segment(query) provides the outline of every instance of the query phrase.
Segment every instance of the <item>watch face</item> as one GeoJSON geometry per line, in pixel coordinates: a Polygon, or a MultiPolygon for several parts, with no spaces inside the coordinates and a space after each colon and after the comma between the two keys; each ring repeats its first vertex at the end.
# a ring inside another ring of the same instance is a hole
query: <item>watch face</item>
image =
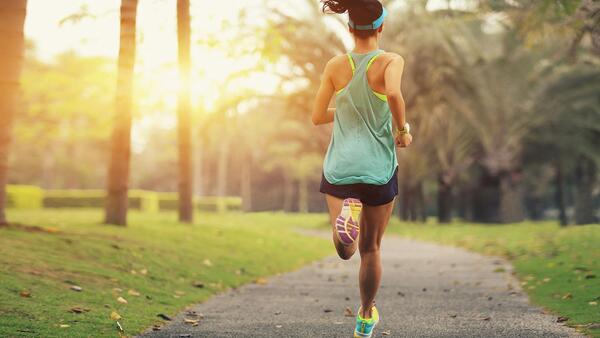
{"type": "Polygon", "coordinates": [[[410,126],[408,122],[406,123],[405,123],[404,128],[408,134],[409,132],[410,134],[410,126]]]}

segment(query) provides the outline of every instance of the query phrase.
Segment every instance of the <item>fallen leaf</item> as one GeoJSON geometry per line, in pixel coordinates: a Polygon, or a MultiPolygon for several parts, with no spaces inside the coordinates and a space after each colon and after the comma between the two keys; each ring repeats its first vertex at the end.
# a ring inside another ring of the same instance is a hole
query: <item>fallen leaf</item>
{"type": "Polygon", "coordinates": [[[113,291],[119,293],[117,292],[121,292],[124,291],[120,288],[114,288],[112,289],[113,291]]]}
{"type": "Polygon", "coordinates": [[[145,275],[149,272],[148,271],[145,267],[144,269],[140,270],[140,274],[145,275]]]}
{"type": "Polygon", "coordinates": [[[184,323],[187,324],[197,324],[199,321],[199,319],[196,319],[184,318],[184,323]]]}
{"type": "Polygon", "coordinates": [[[134,275],[138,274],[137,273],[137,271],[135,270],[131,270],[130,273],[134,275]]]}
{"type": "Polygon", "coordinates": [[[157,315],[159,318],[169,321],[173,320],[168,316],[164,314],[161,313],[157,315]]]}
{"type": "Polygon", "coordinates": [[[77,292],[81,292],[83,290],[82,287],[76,285],[72,285],[71,284],[70,289],[77,292]]]}
{"type": "Polygon", "coordinates": [[[31,293],[28,291],[22,291],[18,294],[22,297],[25,298],[29,298],[31,297],[31,293]]]}
{"type": "Polygon", "coordinates": [[[60,326],[58,327],[63,328],[67,328],[71,326],[67,324],[60,324],[60,326]]]}
{"type": "Polygon", "coordinates": [[[488,321],[492,318],[489,316],[482,316],[484,317],[479,317],[476,319],[484,321],[488,321]]]}
{"type": "Polygon", "coordinates": [[[46,229],[45,227],[45,231],[49,233],[56,233],[60,231],[56,228],[54,227],[47,227],[46,229]]]}
{"type": "Polygon", "coordinates": [[[587,303],[592,306],[597,306],[598,304],[599,303],[595,301],[591,301],[587,303]]]}
{"type": "Polygon", "coordinates": [[[257,278],[255,281],[256,284],[261,285],[266,285],[268,283],[267,279],[263,278],[257,278]]]}
{"type": "Polygon", "coordinates": [[[398,290],[397,295],[398,295],[402,297],[405,297],[405,294],[403,292],[399,291],[398,290]]]}
{"type": "Polygon", "coordinates": [[[273,314],[278,315],[279,315],[283,312],[280,311],[277,311],[273,314]]]}
{"type": "Polygon", "coordinates": [[[208,267],[211,267],[213,265],[211,261],[208,259],[204,259],[203,262],[204,265],[208,267]]]}
{"type": "Polygon", "coordinates": [[[457,316],[457,314],[450,314],[449,316],[452,318],[456,318],[457,316]]]}
{"type": "Polygon", "coordinates": [[[163,327],[157,324],[155,324],[152,328],[153,331],[160,331],[162,328],[163,327]]]}
{"type": "Polygon", "coordinates": [[[198,288],[204,288],[205,286],[205,284],[203,282],[199,281],[195,281],[191,284],[195,287],[198,288]]]}
{"type": "Polygon", "coordinates": [[[349,307],[346,307],[344,311],[344,316],[347,317],[354,317],[354,315],[352,311],[349,307]]]}
{"type": "Polygon", "coordinates": [[[190,334],[181,334],[180,333],[179,338],[190,338],[193,336],[190,334]]]}
{"type": "Polygon", "coordinates": [[[89,312],[90,310],[90,309],[78,307],[73,307],[68,311],[77,314],[85,312],[89,312]]]}
{"type": "Polygon", "coordinates": [[[332,310],[327,308],[323,310],[323,312],[328,313],[332,312],[332,310]]]}
{"type": "Polygon", "coordinates": [[[505,272],[506,270],[506,269],[502,267],[499,267],[495,269],[494,268],[493,272],[498,273],[505,272]]]}
{"type": "Polygon", "coordinates": [[[132,296],[136,296],[137,297],[141,295],[138,291],[131,289],[129,291],[128,289],[128,294],[132,296]]]}
{"type": "Polygon", "coordinates": [[[562,295],[562,299],[572,299],[573,297],[571,293],[568,293],[563,296],[562,295]]]}
{"type": "Polygon", "coordinates": [[[425,292],[427,291],[427,288],[423,288],[422,291],[425,292]]]}
{"type": "Polygon", "coordinates": [[[391,334],[391,331],[389,330],[385,331],[383,331],[380,333],[384,336],[387,336],[391,334]]]}
{"type": "Polygon", "coordinates": [[[282,328],[282,325],[276,325],[276,328],[282,328]]]}
{"type": "Polygon", "coordinates": [[[569,320],[569,317],[561,316],[559,316],[556,321],[556,322],[560,323],[565,322],[569,320]]]}
{"type": "Polygon", "coordinates": [[[110,315],[110,319],[114,321],[120,320],[122,318],[117,312],[113,311],[112,311],[110,315]]]}
{"type": "Polygon", "coordinates": [[[181,296],[185,295],[185,292],[184,291],[176,290],[175,293],[176,295],[181,296]]]}
{"type": "Polygon", "coordinates": [[[128,301],[122,297],[118,297],[117,300],[119,303],[126,304],[128,303],[128,301]]]}

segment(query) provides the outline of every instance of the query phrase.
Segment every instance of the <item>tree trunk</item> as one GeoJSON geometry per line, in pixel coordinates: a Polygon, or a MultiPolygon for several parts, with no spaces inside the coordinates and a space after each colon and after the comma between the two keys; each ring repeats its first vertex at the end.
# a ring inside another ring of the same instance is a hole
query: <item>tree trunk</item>
{"type": "Polygon", "coordinates": [[[291,178],[288,173],[284,173],[284,183],[282,187],[283,191],[283,210],[284,212],[288,212],[292,210],[293,196],[293,182],[291,178]]]}
{"type": "Polygon", "coordinates": [[[594,214],[593,197],[593,189],[595,185],[597,176],[597,168],[594,162],[586,158],[580,158],[575,169],[575,197],[574,201],[575,211],[575,223],[580,225],[596,223],[597,220],[594,214]]]}
{"type": "Polygon", "coordinates": [[[411,217],[411,214],[410,209],[411,211],[412,198],[410,188],[406,185],[401,185],[401,190],[400,215],[400,219],[404,221],[409,221],[411,217]]]}
{"type": "MultiPolygon", "coordinates": [[[[220,143],[220,148],[217,166],[217,196],[227,196],[227,176],[229,148],[228,140],[224,139],[220,143]]],[[[224,132],[225,138],[227,138],[227,131],[224,132]]]]}
{"type": "Polygon", "coordinates": [[[525,218],[525,211],[523,205],[524,204],[522,191],[520,183],[521,178],[520,177],[521,174],[517,171],[512,171],[507,174],[501,176],[500,188],[501,192],[500,207],[500,218],[501,222],[506,223],[522,222],[525,218]]]}
{"type": "Polygon", "coordinates": [[[122,0],[120,12],[121,17],[120,26],[120,42],[118,74],[116,93],[116,112],[111,141],[111,155],[107,178],[107,195],[105,207],[105,224],[126,225],[127,221],[128,187],[130,159],[130,145],[133,78],[136,47],[136,30],[137,0],[122,0]]]}
{"type": "Polygon", "coordinates": [[[308,180],[306,176],[303,176],[299,179],[298,184],[298,211],[302,213],[308,213],[309,209],[309,197],[308,184],[308,180]]]}
{"type": "Polygon", "coordinates": [[[480,179],[479,184],[474,190],[472,196],[473,214],[473,218],[476,222],[489,223],[495,223],[500,221],[499,213],[500,205],[500,200],[499,196],[501,196],[500,185],[500,177],[496,175],[490,175],[484,170],[480,179]]]}
{"type": "Polygon", "coordinates": [[[177,112],[178,112],[178,139],[179,161],[179,180],[178,184],[179,200],[179,218],[180,222],[192,223],[193,218],[193,205],[192,201],[193,179],[191,126],[190,82],[190,70],[191,66],[190,57],[190,5],[189,0],[177,0],[178,52],[180,83],[177,112]]]}
{"type": "Polygon", "coordinates": [[[243,207],[244,211],[252,211],[252,174],[251,176],[252,168],[252,163],[249,155],[248,158],[242,161],[241,166],[241,172],[240,179],[241,187],[240,187],[242,199],[243,207]]]}
{"type": "Polygon", "coordinates": [[[426,222],[427,218],[427,210],[425,198],[424,187],[423,181],[421,181],[417,184],[415,194],[416,192],[416,217],[418,221],[422,222],[426,222]]]}
{"type": "Polygon", "coordinates": [[[568,226],[568,220],[566,212],[565,193],[565,183],[563,170],[562,165],[559,161],[556,165],[556,182],[555,180],[556,187],[555,192],[555,196],[557,207],[559,211],[559,221],[561,226],[568,226]]]}
{"type": "Polygon", "coordinates": [[[23,61],[24,45],[25,41],[24,36],[24,25],[26,14],[27,4],[27,0],[4,0],[0,2],[0,46],[2,46],[2,53],[0,53],[0,225],[5,225],[7,221],[5,213],[6,201],[6,188],[8,173],[8,161],[11,137],[12,124],[17,110],[17,99],[19,94],[20,82],[20,77],[23,61]]]}
{"type": "Polygon", "coordinates": [[[194,193],[199,196],[205,195],[204,176],[204,155],[202,145],[197,145],[195,152],[195,163],[194,167],[196,180],[194,180],[194,193]]]}
{"type": "Polygon", "coordinates": [[[450,223],[452,219],[452,188],[451,184],[444,174],[440,173],[438,177],[438,223],[450,223]]]}

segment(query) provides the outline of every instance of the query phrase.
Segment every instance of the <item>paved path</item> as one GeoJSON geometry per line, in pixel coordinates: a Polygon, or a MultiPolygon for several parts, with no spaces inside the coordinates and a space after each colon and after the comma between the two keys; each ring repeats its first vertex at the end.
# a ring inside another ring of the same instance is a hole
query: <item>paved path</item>
{"type": "MultiPolygon", "coordinates": [[[[382,320],[373,337],[579,337],[575,331],[556,323],[556,316],[548,315],[528,304],[526,296],[521,293],[518,283],[510,273],[511,266],[500,259],[482,256],[459,249],[413,241],[387,236],[382,245],[384,272],[382,286],[376,299],[382,320]]],[[[346,307],[354,314],[359,303],[357,283],[358,256],[347,262],[331,257],[300,270],[269,279],[268,285],[248,285],[215,297],[189,309],[204,316],[197,327],[184,323],[184,317],[193,318],[187,311],[174,318],[172,322],[161,330],[148,332],[146,337],[352,337],[354,318],[345,316],[346,307]]]]}

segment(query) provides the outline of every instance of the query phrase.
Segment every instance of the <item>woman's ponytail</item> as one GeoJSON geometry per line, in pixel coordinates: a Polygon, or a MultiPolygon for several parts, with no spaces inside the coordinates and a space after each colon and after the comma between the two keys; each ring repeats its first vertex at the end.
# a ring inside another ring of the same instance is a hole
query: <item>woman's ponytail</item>
{"type": "Polygon", "coordinates": [[[322,0],[323,6],[323,12],[331,11],[335,13],[340,14],[347,12],[354,8],[360,7],[364,0],[322,0]]]}

